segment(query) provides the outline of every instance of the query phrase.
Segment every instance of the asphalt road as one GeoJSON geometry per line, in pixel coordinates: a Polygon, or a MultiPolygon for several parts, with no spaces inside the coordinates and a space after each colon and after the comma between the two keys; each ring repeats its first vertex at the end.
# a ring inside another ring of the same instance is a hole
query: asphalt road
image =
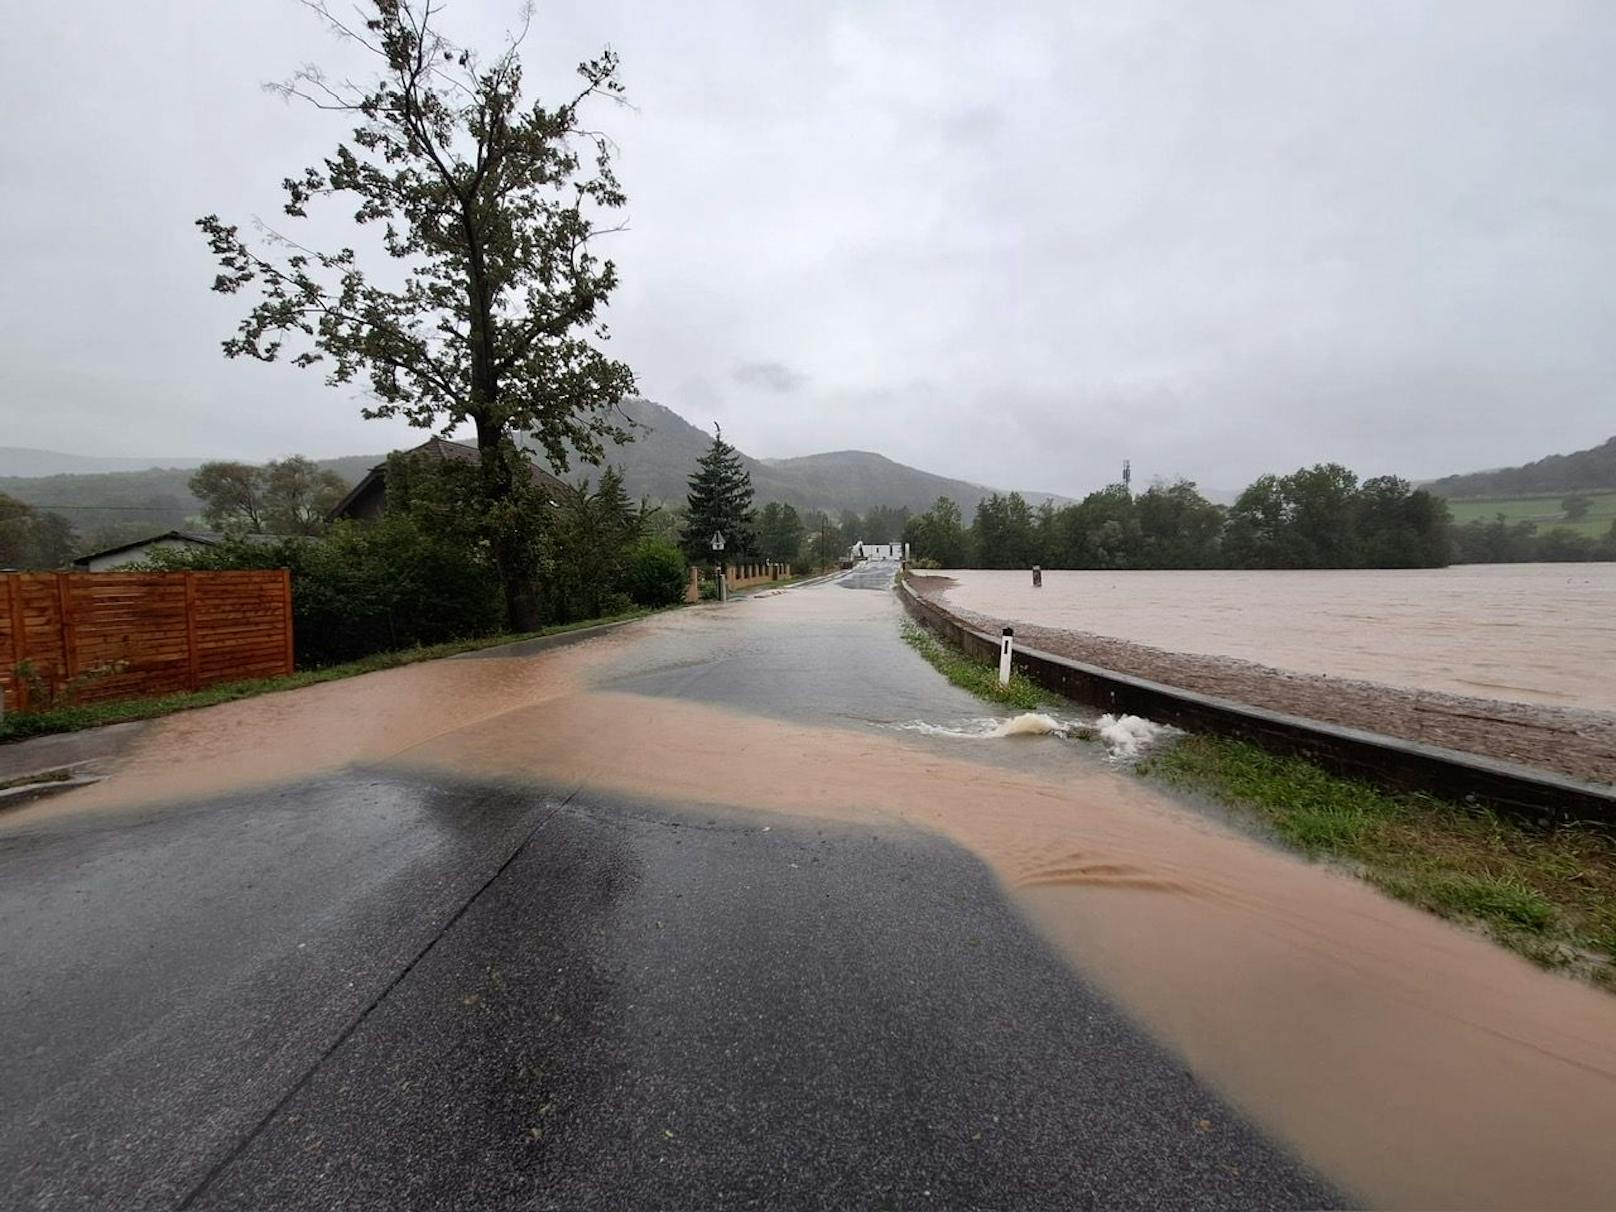
{"type": "MultiPolygon", "coordinates": [[[[1344,1199],[1256,1132],[1058,960],[1018,917],[976,858],[929,834],[613,801],[569,788],[507,785],[351,768],[266,789],[118,813],[57,817],[0,833],[0,1208],[792,1207],[860,1208],[1311,1207],[1344,1199]]],[[[676,665],[649,649],[639,690],[749,706],[733,662],[772,657],[794,710],[838,717],[848,698],[807,689],[840,679],[860,687],[853,706],[877,717],[971,709],[892,636],[791,632],[738,623],[710,651],[676,665]],[[869,645],[862,675],[845,675],[845,644],[869,645]]]]}

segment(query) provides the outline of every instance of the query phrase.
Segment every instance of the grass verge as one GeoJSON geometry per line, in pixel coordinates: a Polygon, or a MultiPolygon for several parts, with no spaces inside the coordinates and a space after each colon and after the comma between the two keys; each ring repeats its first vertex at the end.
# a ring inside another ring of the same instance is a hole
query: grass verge
{"type": "Polygon", "coordinates": [[[1032,710],[1056,700],[1056,696],[1044,690],[1020,673],[1013,671],[1008,685],[1000,686],[996,669],[973,659],[912,622],[904,621],[902,634],[904,641],[952,683],[984,699],[1024,710],[1032,710]]]}
{"type": "Polygon", "coordinates": [[[297,672],[287,676],[225,683],[196,691],[102,703],[57,706],[35,712],[8,712],[0,721],[0,743],[42,735],[76,731],[103,725],[147,719],[263,694],[288,690],[520,641],[550,636],[644,617],[656,611],[644,609],[606,617],[575,622],[521,634],[489,636],[375,654],[356,661],[297,672]]]}
{"type": "MultiPolygon", "coordinates": [[[[1180,738],[1137,766],[1138,773],[1217,801],[1240,820],[1313,859],[1336,864],[1399,899],[1446,918],[1478,926],[1498,942],[1545,967],[1565,971],[1616,990],[1616,836],[1585,824],[1541,827],[1515,821],[1487,809],[1422,794],[1385,792],[1367,783],[1338,777],[1303,759],[1276,755],[1249,743],[1205,734],[1180,738]]],[[[906,620],[903,638],[954,684],[991,701],[1029,710],[1055,697],[1017,673],[1008,689],[998,686],[996,671],[906,620]]]]}
{"type": "Polygon", "coordinates": [[[1496,940],[1545,967],[1568,970],[1616,989],[1616,838],[1595,827],[1580,825],[1540,827],[1506,818],[1490,810],[1422,794],[1385,792],[1365,783],[1339,778],[1302,759],[1276,755],[1251,744],[1226,738],[1192,734],[1141,764],[1141,773],[1207,795],[1309,857],[1337,863],[1390,894],[1444,917],[1479,925],[1496,940]]]}

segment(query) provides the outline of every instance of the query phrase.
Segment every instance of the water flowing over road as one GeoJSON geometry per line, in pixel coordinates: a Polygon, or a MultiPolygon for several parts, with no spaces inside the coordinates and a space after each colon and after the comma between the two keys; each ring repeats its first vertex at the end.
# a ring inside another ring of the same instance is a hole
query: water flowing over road
{"type": "Polygon", "coordinates": [[[0,817],[0,1023],[0,1205],[255,1208],[332,1206],[1315,1207],[1362,1201],[1429,1206],[1609,1205],[1616,1183],[1604,1133],[1616,1110],[1616,1000],[1536,971],[1485,942],[1262,845],[1152,793],[1100,747],[1047,734],[994,737],[972,726],[985,712],[902,645],[890,569],[663,615],[565,648],[496,650],[176,716],[151,729],[108,782],[0,817]]]}

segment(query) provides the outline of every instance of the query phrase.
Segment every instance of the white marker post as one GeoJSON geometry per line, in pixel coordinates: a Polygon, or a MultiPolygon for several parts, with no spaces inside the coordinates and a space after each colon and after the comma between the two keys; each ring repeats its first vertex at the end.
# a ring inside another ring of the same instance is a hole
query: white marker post
{"type": "Polygon", "coordinates": [[[1013,628],[1009,626],[1004,626],[1002,636],[999,669],[999,682],[1001,686],[1007,686],[1010,680],[1012,664],[1013,638],[1013,628]]]}

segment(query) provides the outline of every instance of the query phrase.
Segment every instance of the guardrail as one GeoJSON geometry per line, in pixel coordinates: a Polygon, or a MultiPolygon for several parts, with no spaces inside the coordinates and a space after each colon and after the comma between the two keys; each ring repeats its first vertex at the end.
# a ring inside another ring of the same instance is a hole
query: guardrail
{"type": "MultiPolygon", "coordinates": [[[[1538,820],[1582,820],[1616,826],[1616,788],[1469,753],[1289,715],[1150,681],[1018,645],[1013,654],[1014,667],[1035,683],[1069,699],[1114,712],[1126,712],[1193,731],[1213,733],[1255,743],[1273,751],[1303,757],[1338,774],[1397,790],[1425,791],[1453,799],[1481,801],[1512,815],[1538,820]]],[[[998,660],[1000,637],[980,631],[899,580],[899,593],[910,615],[975,658],[992,663],[998,660]]]]}

